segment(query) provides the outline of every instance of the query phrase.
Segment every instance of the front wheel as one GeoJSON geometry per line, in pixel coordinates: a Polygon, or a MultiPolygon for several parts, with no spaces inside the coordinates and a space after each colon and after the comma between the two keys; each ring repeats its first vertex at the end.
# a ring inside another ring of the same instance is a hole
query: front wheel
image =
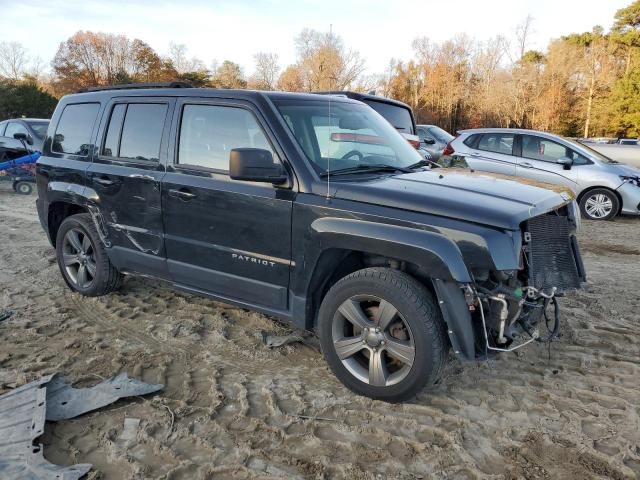
{"type": "Polygon", "coordinates": [[[619,200],[615,193],[607,189],[601,188],[597,188],[586,193],[580,200],[580,208],[583,217],[592,220],[608,220],[614,217],[618,213],[620,205],[619,200]]]}
{"type": "Polygon", "coordinates": [[[325,296],[319,311],[318,325],[322,351],[331,369],[341,382],[354,392],[371,398],[394,402],[407,400],[438,380],[446,360],[448,344],[440,311],[430,292],[412,277],[402,272],[385,268],[368,268],[356,272],[338,281],[325,296]]]}

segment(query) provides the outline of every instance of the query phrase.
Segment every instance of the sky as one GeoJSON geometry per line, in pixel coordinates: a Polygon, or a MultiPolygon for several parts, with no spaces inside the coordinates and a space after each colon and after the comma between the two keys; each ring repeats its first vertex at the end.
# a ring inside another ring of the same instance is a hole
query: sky
{"type": "Polygon", "coordinates": [[[501,34],[514,42],[516,27],[530,14],[533,18],[530,48],[544,50],[550,39],[566,34],[591,30],[595,24],[609,29],[617,10],[631,4],[632,0],[370,0],[301,0],[295,1],[273,0],[185,0],[181,1],[143,0],[0,0],[0,41],[20,41],[32,56],[39,56],[49,65],[60,43],[79,30],[103,31],[141,39],[161,54],[167,54],[170,42],[187,45],[189,56],[196,56],[209,65],[214,61],[231,60],[240,64],[247,75],[253,71],[253,55],[258,52],[278,53],[282,67],[294,62],[296,54],[293,38],[305,27],[327,32],[330,27],[341,37],[348,48],[358,51],[366,60],[367,74],[383,73],[392,58],[406,60],[413,56],[412,39],[424,35],[435,41],[444,41],[462,32],[481,41],[501,34]]]}

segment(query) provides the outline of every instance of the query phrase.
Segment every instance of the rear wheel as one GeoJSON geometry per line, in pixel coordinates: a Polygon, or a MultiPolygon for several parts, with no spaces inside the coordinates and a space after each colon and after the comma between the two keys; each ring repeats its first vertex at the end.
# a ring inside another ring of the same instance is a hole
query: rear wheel
{"type": "Polygon", "coordinates": [[[107,294],[119,287],[123,277],[111,263],[90,215],[85,213],[71,216],[65,219],[60,226],[57,234],[56,243],[57,258],[60,270],[68,286],[74,290],[86,296],[99,296],[107,294]]]}
{"type": "Polygon", "coordinates": [[[589,191],[583,195],[580,201],[580,208],[583,217],[593,220],[608,220],[617,215],[620,206],[618,198],[615,193],[607,189],[602,188],[598,188],[589,191]]]}
{"type": "Polygon", "coordinates": [[[28,195],[32,193],[33,188],[30,182],[19,181],[14,184],[14,190],[18,193],[24,195],[28,195]]]}
{"type": "Polygon", "coordinates": [[[337,282],[325,296],[319,311],[319,332],[323,354],[338,379],[354,392],[376,399],[394,402],[409,399],[418,393],[427,385],[433,384],[439,379],[448,349],[443,320],[431,293],[412,277],[402,272],[385,268],[368,268],[354,273],[337,282]]]}

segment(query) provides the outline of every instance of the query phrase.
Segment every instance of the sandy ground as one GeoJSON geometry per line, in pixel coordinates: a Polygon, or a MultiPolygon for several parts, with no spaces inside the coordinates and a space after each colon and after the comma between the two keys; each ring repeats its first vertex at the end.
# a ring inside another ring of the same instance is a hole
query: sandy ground
{"type": "Polygon", "coordinates": [[[163,283],[129,277],[119,293],[93,300],[73,294],[64,286],[53,253],[37,220],[33,196],[21,197],[0,186],[0,308],[12,308],[16,314],[0,324],[0,393],[49,373],[63,371],[83,386],[123,371],[143,380],[167,385],[159,395],[120,402],[70,421],[47,425],[44,438],[46,458],[58,464],[94,463],[89,479],[335,478],[364,479],[453,478],[457,479],[640,478],[640,219],[621,218],[614,222],[586,223],[580,238],[590,278],[587,288],[562,301],[565,317],[561,338],[548,355],[543,344],[484,364],[463,364],[452,358],[441,385],[402,405],[391,405],[352,395],[332,376],[318,351],[300,344],[269,351],[260,341],[260,330],[285,333],[287,329],[262,315],[173,291],[163,283]],[[127,416],[141,420],[135,441],[122,434],[127,416]]]}

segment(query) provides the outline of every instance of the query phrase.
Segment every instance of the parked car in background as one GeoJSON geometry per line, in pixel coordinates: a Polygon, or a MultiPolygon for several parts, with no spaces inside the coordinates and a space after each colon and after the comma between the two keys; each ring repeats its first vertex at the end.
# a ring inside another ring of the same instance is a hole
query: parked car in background
{"type": "Polygon", "coordinates": [[[574,191],[584,217],[596,220],[608,220],[620,213],[636,215],[640,214],[640,169],[613,160],[582,143],[556,135],[538,131],[515,129],[489,129],[464,130],[450,145],[453,150],[452,156],[458,163],[464,161],[471,169],[527,178],[547,183],[565,185],[574,191]]]}
{"type": "Polygon", "coordinates": [[[446,147],[455,137],[443,129],[435,125],[418,124],[417,127],[417,132],[420,142],[420,149],[428,153],[431,160],[437,162],[442,155],[446,147]]]}
{"type": "Polygon", "coordinates": [[[13,138],[16,133],[22,133],[26,135],[26,142],[35,150],[42,152],[43,142],[46,135],[49,123],[49,119],[22,118],[17,119],[11,119],[0,122],[0,137],[3,136],[13,138]]]}
{"type": "Polygon", "coordinates": [[[640,143],[638,139],[624,138],[620,138],[622,139],[618,139],[617,144],[624,145],[640,145],[640,143]]]}
{"type": "Polygon", "coordinates": [[[393,127],[405,137],[414,148],[418,149],[420,146],[420,141],[417,133],[415,119],[411,107],[403,102],[371,94],[367,94],[350,91],[324,91],[315,93],[325,95],[335,95],[349,98],[363,102],[372,108],[388,121],[393,127]]]}

